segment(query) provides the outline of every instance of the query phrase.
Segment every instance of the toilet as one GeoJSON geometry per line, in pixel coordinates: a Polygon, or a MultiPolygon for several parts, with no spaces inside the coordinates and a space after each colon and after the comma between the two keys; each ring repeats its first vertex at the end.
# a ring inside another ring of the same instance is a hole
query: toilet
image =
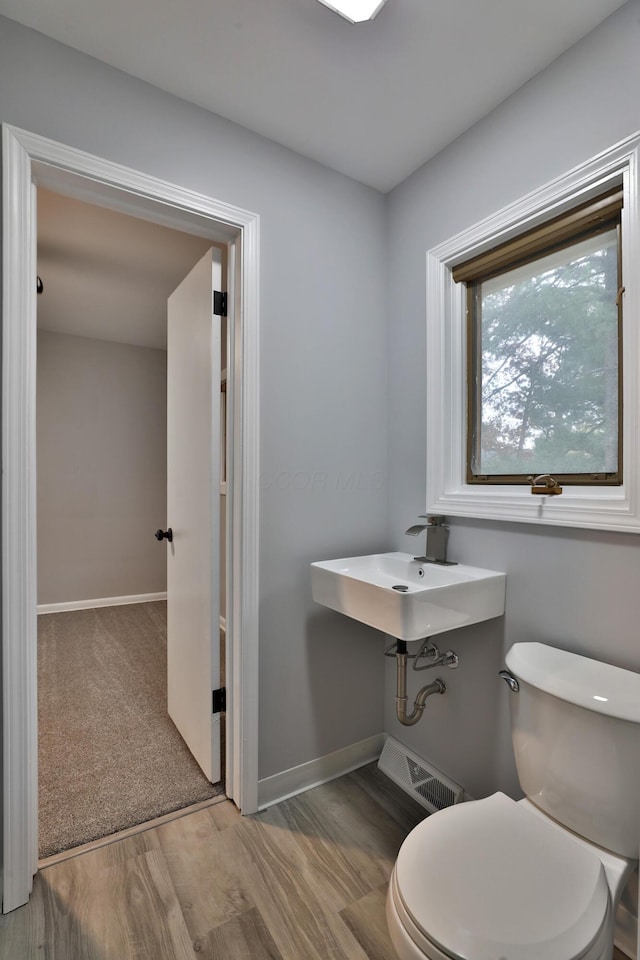
{"type": "Polygon", "coordinates": [[[392,873],[387,896],[387,925],[399,960],[610,960],[613,949],[615,912],[624,886],[637,861],[640,836],[640,675],[540,643],[516,643],[508,653],[502,676],[509,682],[513,747],[524,800],[515,801],[502,793],[448,807],[428,817],[409,834],[401,848],[392,873]]]}

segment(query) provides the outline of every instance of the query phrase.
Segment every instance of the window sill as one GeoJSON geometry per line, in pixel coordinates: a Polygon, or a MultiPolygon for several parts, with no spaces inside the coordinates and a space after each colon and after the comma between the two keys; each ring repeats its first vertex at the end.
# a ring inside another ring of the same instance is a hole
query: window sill
{"type": "Polygon", "coordinates": [[[437,498],[430,498],[427,512],[456,516],[597,529],[615,530],[625,532],[640,532],[640,516],[622,487],[616,487],[614,491],[575,487],[568,494],[566,486],[561,496],[534,496],[527,490],[515,493],[513,487],[495,486],[490,490],[463,485],[458,488],[443,489],[437,498]]]}

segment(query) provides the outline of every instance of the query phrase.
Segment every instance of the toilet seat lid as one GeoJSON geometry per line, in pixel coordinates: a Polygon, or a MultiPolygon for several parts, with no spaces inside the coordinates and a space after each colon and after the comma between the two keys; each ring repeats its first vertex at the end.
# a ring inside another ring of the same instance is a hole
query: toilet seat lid
{"type": "Polygon", "coordinates": [[[447,955],[472,960],[493,960],[504,956],[512,960],[564,960],[582,957],[592,944],[609,915],[609,889],[600,859],[551,824],[527,811],[500,792],[490,797],[447,808],[421,822],[404,841],[396,865],[397,888],[408,914],[419,929],[447,955]]]}

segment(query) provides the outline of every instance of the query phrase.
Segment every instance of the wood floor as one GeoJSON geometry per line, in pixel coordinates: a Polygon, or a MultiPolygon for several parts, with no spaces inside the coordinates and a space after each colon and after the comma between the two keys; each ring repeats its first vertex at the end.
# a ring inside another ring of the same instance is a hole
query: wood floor
{"type": "Polygon", "coordinates": [[[30,904],[0,918],[0,959],[5,960],[283,960],[392,960],[395,956],[386,928],[384,907],[387,882],[402,839],[426,812],[371,765],[276,806],[254,817],[241,818],[231,801],[224,802],[41,870],[35,878],[30,904]]]}
{"type": "Polygon", "coordinates": [[[385,928],[384,905],[386,886],[400,843],[426,812],[371,765],[251,817],[242,818],[230,800],[41,870],[36,876],[30,904],[0,918],[0,958],[6,960],[301,960],[390,960],[395,957],[385,928]]]}

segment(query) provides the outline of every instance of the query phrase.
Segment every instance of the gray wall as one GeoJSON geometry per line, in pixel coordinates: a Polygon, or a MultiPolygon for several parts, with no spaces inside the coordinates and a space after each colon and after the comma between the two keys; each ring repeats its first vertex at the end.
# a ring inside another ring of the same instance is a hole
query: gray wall
{"type": "MultiPolygon", "coordinates": [[[[397,298],[389,324],[390,428],[390,539],[399,550],[412,548],[402,532],[425,507],[425,251],[640,129],[640,2],[632,1],[390,194],[388,201],[390,287],[397,298]]],[[[496,676],[505,651],[517,640],[542,640],[640,671],[640,538],[633,535],[548,528],[509,523],[453,520],[449,552],[453,559],[507,571],[507,613],[503,621],[470,627],[436,639],[460,653],[460,669],[442,672],[450,687],[447,696],[430,699],[423,721],[411,730],[399,726],[393,713],[391,668],[386,677],[386,729],[458,780],[476,797],[500,788],[517,796],[509,734],[507,687],[496,676]]]]}
{"type": "Polygon", "coordinates": [[[383,641],[368,630],[313,605],[307,564],[313,560],[375,550],[385,545],[387,500],[386,479],[387,449],[385,204],[382,195],[254,134],[5,19],[0,19],[0,121],[15,125],[261,214],[261,416],[260,705],[259,776],[266,777],[382,731],[383,641]]]}
{"type": "Polygon", "coordinates": [[[39,331],[37,381],[38,602],[49,603],[136,595],[166,591],[166,555],[152,535],[166,520],[166,351],[61,334],[39,331]]]}
{"type": "MultiPolygon", "coordinates": [[[[640,5],[633,1],[392,193],[386,202],[379,194],[275,144],[15,24],[0,18],[0,119],[257,212],[262,218],[260,705],[260,777],[266,777],[382,730],[383,641],[370,631],[312,604],[307,563],[314,559],[409,545],[401,533],[425,506],[424,282],[426,250],[640,127],[640,5]],[[393,289],[393,310],[385,310],[386,289],[393,289]]],[[[637,577],[640,544],[631,536],[462,520],[453,522],[451,553],[459,559],[508,571],[508,608],[505,620],[451,634],[446,638],[463,659],[459,671],[446,673],[451,693],[429,703],[425,718],[414,730],[399,728],[393,717],[393,679],[386,675],[386,727],[479,795],[499,787],[516,792],[508,735],[506,687],[495,679],[505,648],[517,639],[545,638],[640,669],[636,629],[640,605],[637,577]]]]}

